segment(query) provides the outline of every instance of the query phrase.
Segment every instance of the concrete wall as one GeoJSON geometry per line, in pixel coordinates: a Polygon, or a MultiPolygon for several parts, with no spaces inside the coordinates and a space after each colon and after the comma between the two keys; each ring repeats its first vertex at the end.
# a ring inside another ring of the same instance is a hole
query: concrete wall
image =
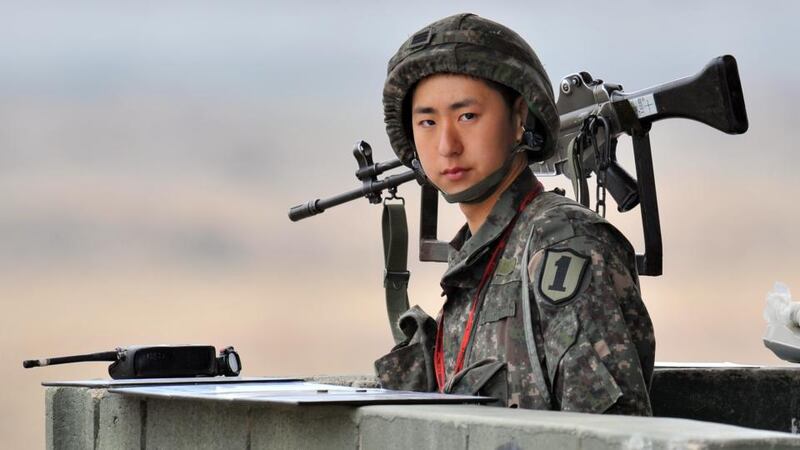
{"type": "Polygon", "coordinates": [[[794,435],[683,419],[626,417],[455,405],[392,405],[359,407],[329,406],[310,406],[296,407],[234,402],[148,399],[109,393],[105,390],[73,387],[49,387],[46,395],[47,449],[323,449],[552,449],[756,449],[800,448],[800,439],[794,435]]]}

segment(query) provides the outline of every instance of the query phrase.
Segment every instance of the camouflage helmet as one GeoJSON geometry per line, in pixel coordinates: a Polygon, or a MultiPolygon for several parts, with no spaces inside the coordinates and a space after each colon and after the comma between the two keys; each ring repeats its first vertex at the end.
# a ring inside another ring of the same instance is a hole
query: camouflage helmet
{"type": "Polygon", "coordinates": [[[411,36],[399,49],[389,62],[383,94],[384,113],[386,128],[393,150],[404,164],[410,166],[415,153],[415,149],[408,122],[410,114],[406,109],[410,106],[407,95],[422,78],[437,73],[451,73],[468,75],[490,80],[512,88],[524,98],[529,108],[526,130],[534,130],[545,139],[540,150],[534,153],[529,152],[529,160],[533,162],[545,160],[553,154],[560,124],[551,83],[540,61],[529,45],[515,32],[504,26],[473,14],[458,14],[436,21],[411,36]]]}

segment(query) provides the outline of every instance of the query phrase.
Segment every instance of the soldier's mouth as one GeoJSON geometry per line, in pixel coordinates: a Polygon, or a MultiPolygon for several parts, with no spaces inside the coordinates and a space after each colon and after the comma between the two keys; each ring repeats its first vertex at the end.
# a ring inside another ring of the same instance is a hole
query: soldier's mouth
{"type": "Polygon", "coordinates": [[[449,180],[454,181],[462,179],[465,176],[469,169],[467,169],[460,167],[455,167],[451,168],[448,168],[442,171],[442,175],[446,177],[449,180]]]}

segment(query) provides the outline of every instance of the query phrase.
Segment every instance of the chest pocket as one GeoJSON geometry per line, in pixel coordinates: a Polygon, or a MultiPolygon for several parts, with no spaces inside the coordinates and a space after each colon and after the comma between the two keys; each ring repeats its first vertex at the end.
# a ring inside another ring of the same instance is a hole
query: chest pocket
{"type": "Polygon", "coordinates": [[[510,317],[514,317],[516,313],[517,300],[520,296],[521,282],[519,271],[516,267],[515,260],[502,258],[494,275],[488,286],[481,313],[479,323],[482,324],[498,321],[510,317]]]}

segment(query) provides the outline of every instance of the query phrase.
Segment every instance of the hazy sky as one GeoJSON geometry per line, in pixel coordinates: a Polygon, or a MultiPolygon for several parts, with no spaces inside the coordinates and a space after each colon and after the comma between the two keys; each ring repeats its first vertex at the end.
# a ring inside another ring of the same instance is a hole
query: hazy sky
{"type": "MultiPolygon", "coordinates": [[[[652,138],[664,240],[664,277],[642,279],[643,294],[655,322],[659,360],[779,363],[762,345],[764,295],[780,279],[800,293],[798,182],[794,173],[800,162],[794,137],[800,100],[796,2],[515,2],[489,7],[486,2],[297,2],[278,5],[259,2],[43,2],[3,3],[0,20],[0,272],[2,376],[12,386],[0,394],[1,405],[21,412],[0,422],[0,433],[19,445],[43,440],[43,379],[104,377],[104,364],[22,371],[21,359],[109,349],[119,345],[193,342],[235,346],[241,351],[246,375],[370,372],[372,361],[392,346],[383,308],[380,209],[362,200],[296,224],[286,218],[289,205],[357,187],[351,148],[358,138],[371,142],[379,161],[393,157],[383,127],[381,93],[387,60],[407,37],[431,21],[458,12],[473,11],[517,30],[537,51],[555,85],[564,75],[583,70],[632,91],[695,73],[716,55],[733,54],[738,60],[751,127],[744,136],[728,136],[697,123],[677,119],[654,125],[652,138]]],[[[417,245],[411,244],[411,299],[434,315],[441,304],[437,282],[444,265],[417,263],[417,245]]],[[[641,250],[641,233],[637,211],[609,216],[641,250]]],[[[412,243],[418,231],[417,192],[409,186],[400,189],[408,200],[412,243]]],[[[450,206],[441,213],[443,238],[460,226],[460,214],[450,206]]],[[[633,172],[628,140],[618,149],[623,163],[633,172]]],[[[566,186],[564,180],[544,179],[547,187],[566,186]]]]}

